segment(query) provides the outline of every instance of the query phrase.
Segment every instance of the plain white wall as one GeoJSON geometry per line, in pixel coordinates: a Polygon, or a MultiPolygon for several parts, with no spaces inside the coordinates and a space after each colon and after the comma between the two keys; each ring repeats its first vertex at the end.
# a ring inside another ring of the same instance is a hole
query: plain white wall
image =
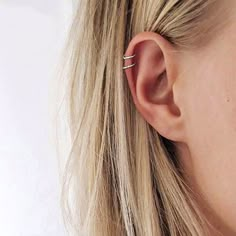
{"type": "Polygon", "coordinates": [[[57,160],[50,138],[50,86],[52,78],[64,40],[72,9],[72,2],[64,0],[2,0],[0,4],[0,210],[0,235],[9,236],[60,236],[65,235],[59,204],[59,182],[57,160]]]}

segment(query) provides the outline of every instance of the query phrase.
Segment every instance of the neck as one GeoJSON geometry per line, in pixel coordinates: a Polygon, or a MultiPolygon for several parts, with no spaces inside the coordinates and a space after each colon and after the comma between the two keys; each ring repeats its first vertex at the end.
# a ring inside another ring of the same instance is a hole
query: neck
{"type": "Polygon", "coordinates": [[[192,189],[195,194],[196,200],[196,202],[202,215],[206,218],[208,222],[206,222],[205,229],[208,234],[205,236],[236,236],[236,232],[234,232],[217,216],[217,212],[212,209],[206,199],[203,195],[201,189],[201,187],[197,184],[196,179],[196,174],[197,172],[194,167],[194,161],[193,163],[194,158],[191,154],[186,144],[180,143],[176,143],[177,149],[177,155],[179,159],[180,166],[183,177],[187,185],[192,189]]]}

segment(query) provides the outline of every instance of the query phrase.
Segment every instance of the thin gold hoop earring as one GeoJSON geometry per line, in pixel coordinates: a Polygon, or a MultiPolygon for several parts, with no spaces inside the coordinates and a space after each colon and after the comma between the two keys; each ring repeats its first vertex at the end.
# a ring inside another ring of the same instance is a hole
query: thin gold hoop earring
{"type": "MultiPolygon", "coordinates": [[[[125,56],[124,54],[123,58],[125,60],[130,59],[135,57],[136,55],[135,54],[130,56],[125,56]]],[[[127,66],[124,66],[123,69],[124,70],[132,67],[137,64],[135,63],[132,64],[127,66]]]]}

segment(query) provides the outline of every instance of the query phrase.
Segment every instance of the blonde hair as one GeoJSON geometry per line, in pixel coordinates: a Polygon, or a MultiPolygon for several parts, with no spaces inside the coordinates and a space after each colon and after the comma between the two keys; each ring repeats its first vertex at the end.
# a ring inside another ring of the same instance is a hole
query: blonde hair
{"type": "Polygon", "coordinates": [[[188,50],[203,46],[210,41],[217,24],[212,10],[216,3],[212,0],[84,0],[80,0],[73,18],[63,56],[66,82],[66,100],[67,115],[71,141],[70,148],[64,170],[61,201],[65,223],[69,232],[75,235],[118,236],[124,235],[131,236],[139,235],[144,236],[164,235],[199,236],[205,235],[204,225],[207,220],[201,215],[195,200],[194,193],[184,180],[183,175],[175,147],[175,143],[162,137],[156,130],[145,121],[135,108],[125,75],[122,69],[123,63],[122,58],[130,40],[138,33],[144,31],[152,31],[160,34],[172,43],[179,50],[188,50]]]}

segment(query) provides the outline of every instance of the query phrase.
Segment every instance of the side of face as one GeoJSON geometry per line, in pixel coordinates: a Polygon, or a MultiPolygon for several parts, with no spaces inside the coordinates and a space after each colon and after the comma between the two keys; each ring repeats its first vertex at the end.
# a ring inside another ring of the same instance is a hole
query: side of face
{"type": "Polygon", "coordinates": [[[210,218],[218,225],[218,229],[227,234],[223,235],[236,235],[236,21],[232,21],[232,23],[219,34],[212,43],[203,49],[189,52],[183,55],[181,64],[183,72],[183,75],[176,86],[176,91],[178,88],[178,94],[182,93],[178,98],[178,103],[182,105],[182,110],[186,123],[186,142],[189,149],[190,155],[183,158],[186,166],[188,161],[192,163],[190,176],[191,175],[196,188],[205,198],[210,209],[208,213],[210,218]]]}
{"type": "MultiPolygon", "coordinates": [[[[177,51],[169,42],[159,35],[153,32],[141,32],[132,39],[125,53],[126,56],[136,54],[135,60],[136,66],[126,70],[126,75],[135,106],[147,122],[162,136],[175,142],[179,151],[179,157],[187,176],[187,180],[195,192],[203,196],[199,199],[199,204],[210,221],[219,231],[228,236],[236,235],[236,43],[236,11],[233,11],[236,7],[236,2],[229,0],[229,4],[235,5],[232,9],[232,17],[226,18],[231,20],[221,28],[213,39],[203,47],[187,51],[177,51]]],[[[133,59],[125,62],[125,66],[133,64],[133,59]]],[[[219,235],[214,232],[214,236],[219,235]]]]}

